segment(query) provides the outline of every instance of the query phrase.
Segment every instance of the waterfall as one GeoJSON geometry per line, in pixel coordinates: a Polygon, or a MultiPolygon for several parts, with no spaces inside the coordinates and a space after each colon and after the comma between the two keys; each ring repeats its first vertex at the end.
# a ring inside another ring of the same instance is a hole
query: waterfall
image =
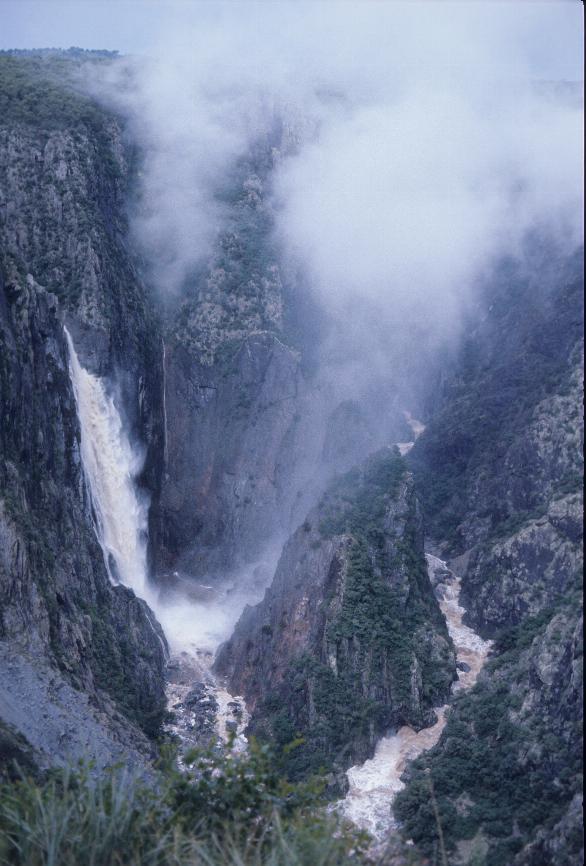
{"type": "Polygon", "coordinates": [[[137,491],[136,478],[142,467],[144,456],[132,446],[113,399],[107,392],[104,382],[81,367],[70,333],[65,329],[69,352],[69,370],[75,398],[81,431],[81,454],[83,467],[90,491],[95,519],[96,533],[102,549],[108,574],[113,583],[121,583],[134,590],[135,594],[154,607],[154,595],[148,586],[147,551],[148,505],[145,497],[137,491]]]}
{"type": "MultiPolygon", "coordinates": [[[[76,403],[81,432],[81,458],[92,502],[96,532],[111,581],[131,588],[155,613],[163,628],[173,652],[170,677],[167,686],[168,701],[176,720],[169,728],[188,749],[197,744],[193,737],[194,718],[192,710],[183,703],[195,683],[203,684],[211,706],[215,706],[215,722],[220,740],[226,741],[232,725],[237,735],[234,749],[245,748],[246,742],[243,733],[248,718],[243,698],[231,696],[222,685],[216,683],[209,669],[217,643],[228,636],[238,616],[250,597],[239,593],[218,592],[215,600],[207,604],[182,595],[165,599],[149,586],[147,560],[148,499],[137,489],[136,479],[142,468],[144,455],[132,445],[117,408],[102,379],[81,367],[70,333],[65,329],[69,352],[69,370],[76,403]]],[[[167,648],[153,619],[146,614],[167,656],[167,648]]],[[[167,458],[166,403],[163,399],[165,429],[165,465],[167,458]]],[[[165,347],[163,342],[163,368],[165,376],[165,347]]]]}

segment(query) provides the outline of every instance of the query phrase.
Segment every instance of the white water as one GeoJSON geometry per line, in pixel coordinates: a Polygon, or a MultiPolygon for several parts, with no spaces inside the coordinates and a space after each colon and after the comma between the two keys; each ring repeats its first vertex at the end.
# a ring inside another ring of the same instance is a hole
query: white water
{"type": "Polygon", "coordinates": [[[65,329],[69,350],[69,366],[81,430],[81,457],[91,496],[98,539],[101,545],[108,574],[113,583],[123,583],[151,605],[155,597],[147,581],[147,552],[148,500],[137,490],[136,479],[142,468],[144,455],[131,444],[112,396],[108,394],[102,380],[81,367],[70,333],[65,329]]]}
{"type": "MultiPolygon", "coordinates": [[[[148,522],[148,498],[138,489],[136,479],[143,466],[144,451],[132,445],[115,402],[102,380],[81,367],[70,333],[65,329],[69,352],[69,370],[76,402],[81,434],[81,459],[92,501],[96,532],[110,579],[114,584],[121,583],[130,588],[150,606],[162,626],[175,662],[174,678],[168,683],[167,694],[170,708],[180,703],[196,682],[206,683],[219,706],[216,723],[218,734],[223,740],[228,740],[229,724],[234,722],[233,703],[240,704],[236,747],[242,746],[242,732],[247,720],[243,699],[232,697],[211,675],[210,668],[214,653],[220,643],[229,637],[244,606],[259,600],[266,584],[254,578],[258,563],[250,567],[250,574],[241,574],[228,586],[219,591],[193,584],[191,596],[179,592],[163,594],[149,584],[147,556],[148,522]],[[236,591],[233,586],[245,586],[244,590],[236,591]]],[[[165,454],[165,468],[168,460],[166,399],[164,394],[165,454]]],[[[275,552],[271,550],[268,557],[269,574],[276,563],[275,552]]],[[[165,376],[165,347],[163,342],[163,367],[165,376]]]]}
{"type": "Polygon", "coordinates": [[[184,594],[176,592],[160,597],[157,615],[165,627],[172,653],[167,691],[168,706],[175,716],[175,720],[167,729],[181,740],[185,750],[198,743],[192,739],[192,731],[197,725],[196,714],[185,705],[185,699],[196,682],[206,683],[207,695],[218,703],[215,726],[217,736],[226,744],[235,735],[231,745],[233,752],[241,751],[248,746],[244,734],[249,718],[243,697],[231,695],[210,671],[215,653],[220,644],[229,638],[240,615],[247,604],[255,604],[260,600],[276,566],[280,544],[267,549],[262,560],[249,566],[233,576],[230,582],[220,589],[194,585],[193,590],[201,595],[200,600],[186,598],[184,594]]]}
{"type": "Polygon", "coordinates": [[[410,412],[405,410],[403,414],[413,433],[413,440],[408,442],[397,443],[397,446],[401,455],[404,456],[410,451],[415,443],[415,441],[425,429],[425,425],[417,419],[412,416],[410,412]]]}
{"type": "MultiPolygon", "coordinates": [[[[447,704],[436,710],[438,720],[435,725],[417,732],[408,726],[404,726],[394,733],[380,740],[373,757],[360,766],[354,766],[347,771],[349,789],[345,798],[339,805],[341,812],[358,826],[369,831],[379,841],[393,826],[391,806],[394,797],[404,786],[400,778],[408,762],[431,748],[438,742],[446,722],[447,704]]],[[[483,665],[491,643],[483,640],[461,621],[466,610],[459,605],[460,581],[452,572],[445,575],[437,574],[447,570],[446,564],[435,556],[427,555],[428,569],[457,652],[457,660],[469,666],[468,672],[460,671],[457,682],[452,686],[452,691],[469,688],[474,684],[483,665]]]]}
{"type": "Polygon", "coordinates": [[[246,605],[254,605],[260,601],[274,573],[282,545],[279,541],[267,547],[259,560],[246,566],[235,572],[220,585],[209,586],[181,577],[176,572],[173,576],[179,587],[161,590],[157,602],[156,613],[168,634],[169,646],[176,653],[187,653],[199,658],[212,657],[219,645],[230,637],[241,614],[246,605]]]}

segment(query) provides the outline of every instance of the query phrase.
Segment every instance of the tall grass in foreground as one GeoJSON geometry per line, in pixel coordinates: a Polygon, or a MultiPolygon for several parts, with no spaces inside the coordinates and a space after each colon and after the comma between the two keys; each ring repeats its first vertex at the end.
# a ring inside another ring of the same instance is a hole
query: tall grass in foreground
{"type": "Polygon", "coordinates": [[[148,784],[120,769],[94,780],[85,772],[61,771],[41,783],[25,778],[0,787],[0,863],[15,866],[360,866],[415,862],[388,853],[374,857],[367,853],[367,837],[354,831],[320,809],[316,793],[305,786],[291,786],[273,773],[266,755],[261,747],[245,758],[198,757],[187,776],[167,771],[156,785],[148,784]]]}

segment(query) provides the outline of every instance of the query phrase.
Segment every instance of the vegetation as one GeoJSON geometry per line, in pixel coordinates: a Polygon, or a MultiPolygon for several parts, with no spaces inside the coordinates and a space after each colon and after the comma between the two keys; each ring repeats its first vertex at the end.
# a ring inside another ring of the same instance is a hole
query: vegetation
{"type": "MultiPolygon", "coordinates": [[[[512,861],[515,855],[534,838],[540,828],[551,829],[564,814],[573,796],[581,791],[582,767],[581,728],[560,684],[555,694],[547,695],[545,686],[537,687],[531,665],[543,642],[565,641],[570,647],[574,628],[580,612],[579,588],[562,604],[501,633],[495,642],[492,659],[487,664],[486,673],[472,690],[455,698],[440,744],[415,761],[409,770],[408,784],[395,800],[395,814],[403,824],[405,835],[414,840],[421,851],[430,856],[437,848],[439,840],[430,799],[430,778],[434,789],[439,819],[448,853],[453,852],[460,841],[482,840],[476,861],[479,866],[501,866],[512,861]],[[530,698],[537,705],[532,712],[523,712],[524,702],[530,698]],[[558,636],[550,625],[557,614],[559,621],[558,636]]],[[[570,844],[578,843],[574,853],[578,856],[580,840],[574,839],[570,844]]]]}
{"type": "Polygon", "coordinates": [[[247,155],[236,160],[226,174],[220,187],[215,190],[215,197],[224,214],[224,226],[215,239],[213,252],[208,262],[194,270],[184,282],[180,308],[170,313],[170,327],[174,338],[200,358],[205,365],[219,362],[227,374],[231,368],[230,362],[246,335],[260,331],[280,333],[282,312],[281,285],[275,241],[272,210],[266,202],[264,189],[272,163],[273,137],[254,142],[247,155]]]}
{"type": "MultiPolygon", "coordinates": [[[[538,284],[528,279],[521,265],[503,261],[486,292],[486,319],[480,331],[474,331],[462,345],[456,367],[458,372],[444,388],[443,404],[406,459],[414,474],[430,532],[435,539],[450,543],[452,553],[461,553],[466,543],[460,528],[466,519],[486,523],[488,536],[503,535],[533,516],[550,499],[553,484],[559,493],[571,492],[580,488],[582,473],[580,465],[569,466],[564,477],[544,479],[528,448],[527,434],[540,402],[553,395],[563,395],[567,390],[572,365],[579,365],[573,351],[582,338],[583,283],[581,254],[562,266],[557,258],[558,272],[548,279],[548,262],[542,262],[543,279],[538,284]]],[[[543,251],[527,250],[528,257],[549,256],[554,263],[556,254],[545,246],[543,251]]],[[[575,418],[569,421],[570,430],[577,425],[578,404],[575,418]]]]}
{"type": "Polygon", "coordinates": [[[48,778],[38,782],[26,777],[0,787],[0,863],[17,866],[201,866],[357,866],[378,862],[366,854],[367,839],[319,808],[321,803],[319,786],[292,786],[279,778],[267,749],[252,742],[249,756],[200,752],[187,756],[188,770],[184,774],[167,767],[153,783],[120,769],[93,780],[86,770],[52,772],[48,778]]]}
{"type": "Polygon", "coordinates": [[[319,527],[320,532],[325,538],[345,533],[369,536],[380,542],[382,531],[380,523],[390,500],[397,496],[401,481],[405,479],[406,465],[398,450],[394,449],[389,451],[381,452],[368,460],[363,468],[355,468],[339,477],[333,484],[320,503],[320,509],[323,514],[319,527]]]}
{"type": "Polygon", "coordinates": [[[79,87],[75,88],[76,76],[81,64],[90,60],[94,62],[108,62],[112,55],[108,52],[34,52],[0,52],[0,125],[24,124],[49,129],[88,127],[99,133],[103,124],[104,111],[93,100],[81,93],[79,87]]]}
{"type": "Polygon", "coordinates": [[[324,537],[349,535],[344,574],[328,584],[323,604],[324,641],[329,659],[307,653],[293,660],[283,685],[266,700],[261,716],[268,717],[271,735],[281,747],[294,740],[297,747],[284,752],[282,769],[296,779],[318,770],[340,769],[366,757],[373,734],[407,722],[420,727],[432,718],[431,707],[447,697],[452,679],[451,641],[428,580],[421,539],[418,534],[414,497],[407,487],[407,500],[397,501],[406,470],[403,460],[395,450],[384,450],[368,460],[363,468],[351,471],[338,480],[322,501],[319,531],[324,537]],[[422,672],[423,709],[413,697],[412,674],[414,663],[422,672]],[[395,505],[401,514],[395,522],[389,515],[395,505]]]}

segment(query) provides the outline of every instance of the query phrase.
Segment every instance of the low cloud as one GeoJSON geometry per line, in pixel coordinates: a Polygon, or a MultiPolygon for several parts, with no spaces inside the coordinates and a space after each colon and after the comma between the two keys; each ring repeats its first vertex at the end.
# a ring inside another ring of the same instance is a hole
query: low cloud
{"type": "Polygon", "coordinates": [[[482,271],[500,254],[518,254],[529,231],[546,230],[571,249],[578,244],[582,229],[582,109],[572,96],[537,82],[580,69],[574,30],[580,26],[572,4],[492,3],[286,3],[168,4],[169,12],[149,59],[120,61],[105,89],[129,115],[144,153],[140,205],[132,224],[162,294],[175,293],[209,253],[225,215],[216,193],[229,167],[278,115],[291,128],[296,147],[279,161],[273,180],[276,229],[285,261],[301,272],[323,309],[360,343],[374,325],[383,340],[410,331],[432,344],[452,338],[482,271]]]}

